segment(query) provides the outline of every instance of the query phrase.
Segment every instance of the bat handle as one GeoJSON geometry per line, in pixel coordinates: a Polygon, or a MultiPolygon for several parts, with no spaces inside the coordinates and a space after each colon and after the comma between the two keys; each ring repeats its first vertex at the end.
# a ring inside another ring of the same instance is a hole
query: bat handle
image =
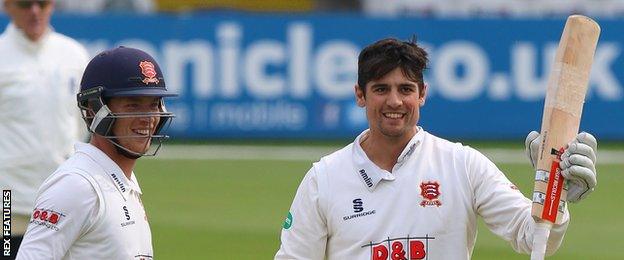
{"type": "Polygon", "coordinates": [[[533,239],[533,243],[531,256],[531,260],[544,260],[547,244],[548,239],[552,225],[552,223],[545,221],[536,221],[536,225],[534,230],[533,239]]]}

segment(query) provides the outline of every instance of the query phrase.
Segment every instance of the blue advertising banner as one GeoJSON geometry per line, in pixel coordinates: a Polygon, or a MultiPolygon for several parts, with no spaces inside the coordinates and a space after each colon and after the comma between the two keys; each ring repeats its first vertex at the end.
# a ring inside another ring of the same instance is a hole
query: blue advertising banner
{"type": "MultiPolygon", "coordinates": [[[[357,56],[362,47],[384,37],[411,38],[414,34],[430,53],[430,64],[425,76],[429,86],[427,101],[421,112],[420,125],[430,132],[446,138],[473,138],[484,139],[523,138],[529,130],[539,130],[548,73],[565,20],[561,19],[533,20],[487,19],[432,19],[407,18],[395,19],[374,18],[351,14],[315,14],[297,15],[218,12],[175,16],[168,15],[138,16],[55,16],[52,21],[56,30],[79,40],[94,54],[104,49],[122,45],[140,48],[154,55],[163,68],[168,87],[180,93],[180,97],[169,101],[168,108],[178,114],[169,132],[176,138],[351,138],[368,126],[364,110],[355,105],[353,91],[357,76],[357,56]]],[[[624,20],[599,20],[602,32],[596,53],[581,128],[591,132],[601,139],[624,139],[624,82],[622,50],[624,20]]],[[[0,25],[5,26],[8,21],[5,17],[0,20],[0,25]]]]}

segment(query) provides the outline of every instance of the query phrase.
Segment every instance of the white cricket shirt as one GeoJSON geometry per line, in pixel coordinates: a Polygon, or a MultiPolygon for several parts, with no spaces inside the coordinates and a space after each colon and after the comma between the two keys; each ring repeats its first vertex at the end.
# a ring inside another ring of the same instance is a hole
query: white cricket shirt
{"type": "MultiPolygon", "coordinates": [[[[490,160],[474,149],[436,137],[419,128],[418,132],[405,147],[391,173],[380,168],[370,161],[360,145],[360,139],[368,130],[359,135],[352,144],[323,158],[310,169],[299,186],[281,234],[281,246],[274,259],[470,259],[477,235],[477,217],[481,216],[491,231],[510,243],[516,251],[527,252],[531,251],[534,222],[531,216],[531,204],[490,160]]],[[[553,252],[559,247],[569,220],[567,209],[563,207],[565,223],[553,228],[549,240],[548,252],[553,252]]]]}
{"type": "Polygon", "coordinates": [[[104,153],[90,144],[77,143],[75,154],[62,164],[60,168],[49,177],[40,188],[31,220],[18,253],[17,259],[132,259],[153,259],[151,233],[146,214],[140,199],[141,191],[133,172],[131,179],[127,179],[121,169],[104,153]]]}
{"type": "Polygon", "coordinates": [[[88,55],[84,47],[74,40],[51,30],[45,33],[38,42],[29,41],[22,31],[17,29],[13,24],[9,24],[0,36],[0,184],[0,189],[12,189],[12,214],[29,215],[32,211],[36,193],[41,184],[61,163],[67,159],[73,150],[73,143],[83,138],[86,132],[76,102],[76,98],[83,70],[88,61],[88,55]]]}

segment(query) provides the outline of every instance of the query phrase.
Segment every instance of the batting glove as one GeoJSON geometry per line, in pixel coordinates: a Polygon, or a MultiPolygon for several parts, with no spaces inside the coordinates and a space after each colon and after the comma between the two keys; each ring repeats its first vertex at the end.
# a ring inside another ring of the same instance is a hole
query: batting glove
{"type": "Polygon", "coordinates": [[[535,169],[539,150],[539,146],[541,142],[542,139],[540,134],[539,133],[535,131],[531,131],[527,136],[525,140],[525,153],[528,157],[529,158],[533,168],[535,169]]]}
{"type": "MultiPolygon", "coordinates": [[[[597,183],[597,173],[595,167],[596,160],[597,142],[594,136],[586,132],[582,132],[575,137],[573,141],[569,143],[561,157],[560,167],[562,175],[566,179],[568,186],[567,201],[574,203],[583,199],[589,195],[594,189],[597,183]]],[[[525,152],[529,158],[534,168],[535,168],[539,150],[539,146],[542,140],[540,134],[535,131],[531,131],[525,140],[525,152]]]]}

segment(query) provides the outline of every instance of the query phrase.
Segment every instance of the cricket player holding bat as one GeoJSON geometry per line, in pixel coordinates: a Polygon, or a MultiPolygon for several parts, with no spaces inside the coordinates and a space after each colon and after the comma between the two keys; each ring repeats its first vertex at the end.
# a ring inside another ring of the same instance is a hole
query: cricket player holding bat
{"type": "MultiPolygon", "coordinates": [[[[541,135],[538,155],[531,158],[536,158],[536,162],[532,162],[536,170],[533,198],[532,215],[537,223],[534,233],[533,250],[531,254],[531,260],[543,260],[546,251],[547,241],[552,225],[562,223],[563,209],[568,198],[574,199],[586,196],[588,188],[595,185],[595,178],[589,178],[595,170],[589,171],[573,170],[586,177],[571,176],[559,164],[569,165],[571,161],[592,169],[595,158],[591,161],[584,157],[570,156],[570,152],[579,148],[575,146],[568,147],[567,151],[563,152],[564,147],[577,135],[579,128],[585,95],[587,91],[591,67],[600,32],[600,27],[595,21],[588,17],[580,15],[570,15],[566,22],[549,76],[542,120],[541,135]],[[576,184],[569,188],[564,188],[564,179],[576,184]],[[567,197],[567,192],[574,193],[567,197]]],[[[576,139],[589,137],[585,135],[578,135],[576,139]]],[[[591,140],[589,144],[595,147],[596,143],[591,140]]]]}
{"type": "MultiPolygon", "coordinates": [[[[274,259],[470,259],[477,235],[477,218],[481,217],[492,232],[508,242],[516,252],[531,253],[535,221],[531,214],[532,202],[521,193],[490,160],[475,149],[434,136],[417,125],[421,107],[425,105],[427,86],[423,80],[423,72],[427,66],[427,53],[415,42],[404,42],[393,39],[383,39],[368,46],[360,53],[358,63],[358,80],[355,90],[356,104],[366,109],[369,128],[356,137],[354,142],[314,163],[300,184],[283,227],[280,247],[274,259]]],[[[564,150],[560,166],[569,184],[568,200],[574,202],[584,199],[596,186],[596,140],[591,134],[581,133],[564,150]]],[[[553,254],[561,244],[569,222],[569,210],[564,206],[561,224],[553,224],[547,243],[547,254],[553,254]]],[[[526,148],[534,166],[540,134],[530,133],[526,141],[526,148]]]]}
{"type": "Polygon", "coordinates": [[[97,54],[87,65],[81,83],[81,91],[77,96],[78,106],[81,110],[87,127],[92,134],[90,143],[76,143],[76,152],[55,171],[43,184],[39,190],[30,222],[16,259],[153,259],[153,253],[149,223],[141,199],[142,193],[134,172],[136,160],[142,156],[155,154],[166,135],[162,134],[173,116],[165,109],[163,98],[177,95],[167,90],[161,70],[155,60],[148,54],[138,49],[120,47],[97,54]],[[155,149],[150,149],[153,142],[155,149]]]}

